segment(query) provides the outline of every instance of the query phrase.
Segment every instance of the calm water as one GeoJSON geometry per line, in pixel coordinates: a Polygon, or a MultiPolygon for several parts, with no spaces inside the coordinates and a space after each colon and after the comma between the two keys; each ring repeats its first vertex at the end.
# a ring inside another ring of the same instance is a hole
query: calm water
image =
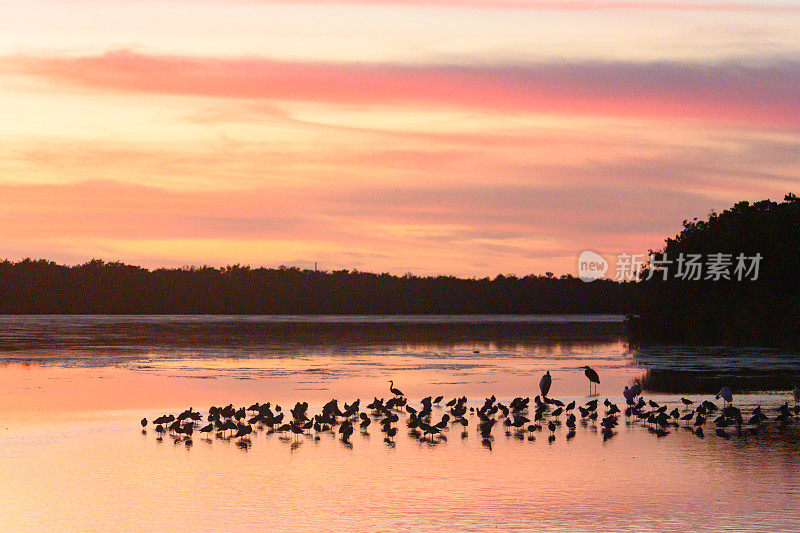
{"type": "MultiPolygon", "coordinates": [[[[191,443],[140,431],[139,419],[189,407],[202,410],[211,404],[309,401],[312,411],[333,396],[347,402],[361,397],[363,407],[375,396],[388,397],[389,378],[416,404],[425,395],[466,396],[474,406],[493,393],[503,400],[536,394],[539,377],[547,369],[553,374],[552,397],[587,402],[588,385],[579,366],[589,364],[600,373],[599,398],[621,403],[621,389],[637,378],[646,386],[645,398],[677,405],[681,395],[704,400],[726,383],[735,390],[734,403],[746,412],[760,404],[772,418],[800,371],[798,355],[756,349],[630,348],[619,316],[561,317],[266,317],[0,317],[0,461],[6,482],[0,485],[0,521],[3,530],[227,530],[245,527],[275,531],[517,531],[718,530],[796,531],[800,525],[800,436],[793,426],[781,434],[772,423],[755,435],[718,437],[709,425],[703,440],[681,427],[658,439],[638,421],[621,419],[615,435],[605,442],[596,423],[579,424],[574,438],[566,441],[564,426],[557,429],[555,442],[548,443],[548,430],[518,437],[496,426],[491,450],[482,444],[472,419],[465,433],[453,426],[437,444],[419,443],[401,423],[396,441],[388,445],[374,423],[366,436],[356,431],[348,448],[332,434],[288,440],[277,434],[257,433],[245,449],[232,440],[194,436],[191,443]]],[[[436,421],[446,411],[434,410],[436,421]]]]}

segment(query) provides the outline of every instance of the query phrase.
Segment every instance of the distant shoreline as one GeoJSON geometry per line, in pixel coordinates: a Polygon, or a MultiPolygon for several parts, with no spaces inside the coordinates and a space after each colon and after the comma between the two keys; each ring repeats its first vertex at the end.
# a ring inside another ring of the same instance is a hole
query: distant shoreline
{"type": "Polygon", "coordinates": [[[570,275],[498,275],[493,278],[460,278],[453,276],[433,276],[397,275],[344,270],[336,271],[303,270],[293,267],[259,268],[237,265],[222,268],[196,267],[151,270],[121,263],[95,260],[76,266],[59,265],[51,261],[26,259],[18,262],[0,261],[0,315],[299,315],[310,316],[333,315],[569,315],[609,314],[622,315],[631,312],[636,291],[633,283],[601,279],[588,283],[570,275]]]}

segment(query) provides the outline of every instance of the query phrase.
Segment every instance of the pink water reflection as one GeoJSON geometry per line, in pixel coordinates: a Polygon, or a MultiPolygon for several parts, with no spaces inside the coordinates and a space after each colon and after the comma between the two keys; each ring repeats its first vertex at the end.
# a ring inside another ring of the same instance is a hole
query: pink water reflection
{"type": "MultiPolygon", "coordinates": [[[[125,351],[83,347],[77,354],[53,341],[53,353],[11,352],[0,367],[0,447],[6,483],[0,485],[0,522],[5,530],[229,530],[235,527],[274,531],[576,531],[796,530],[800,520],[800,435],[795,427],[780,435],[773,426],[755,436],[719,438],[710,429],[703,440],[681,428],[659,439],[637,422],[622,422],[614,437],[605,442],[594,423],[579,424],[574,439],[566,441],[564,426],[557,429],[555,442],[548,444],[546,430],[520,439],[496,427],[491,450],[482,445],[472,417],[465,439],[455,426],[445,431],[446,439],[435,446],[410,439],[403,423],[393,445],[387,445],[375,424],[367,436],[356,432],[348,449],[332,434],[288,440],[258,431],[247,451],[224,439],[160,440],[151,429],[142,435],[138,420],[191,406],[203,410],[212,404],[310,401],[312,412],[333,396],[348,401],[388,395],[389,378],[414,401],[427,394],[468,395],[473,406],[492,393],[503,399],[534,395],[540,374],[549,369],[554,379],[551,396],[585,403],[588,385],[579,365],[591,364],[600,374],[599,398],[620,401],[621,388],[646,371],[622,339],[602,335],[597,338],[553,338],[545,342],[493,342],[489,339],[375,342],[273,345],[268,349],[240,348],[210,352],[198,348],[136,350],[127,338],[125,351]]],[[[746,410],[760,404],[774,417],[774,407],[788,398],[783,391],[736,395],[736,403],[746,410]]],[[[677,406],[679,395],[658,394],[647,396],[677,406]]]]}

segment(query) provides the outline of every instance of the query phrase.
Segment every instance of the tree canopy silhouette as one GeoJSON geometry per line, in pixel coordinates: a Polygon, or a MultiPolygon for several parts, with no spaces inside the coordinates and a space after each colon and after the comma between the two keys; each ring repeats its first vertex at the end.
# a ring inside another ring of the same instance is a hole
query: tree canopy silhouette
{"type": "Polygon", "coordinates": [[[633,284],[602,280],[586,283],[572,276],[532,275],[522,277],[499,275],[493,278],[467,279],[450,276],[422,277],[408,274],[403,276],[343,270],[328,272],[285,267],[274,269],[235,265],[222,268],[196,267],[150,270],[117,262],[94,260],[75,266],[60,265],[50,261],[26,259],[18,262],[0,261],[0,314],[371,314],[514,314],[537,313],[625,313],[631,310],[633,284]]]}
{"type": "Polygon", "coordinates": [[[776,346],[800,346],[800,198],[790,193],[781,203],[767,200],[752,203],[740,202],[720,213],[711,212],[707,220],[684,221],[682,231],[675,238],[667,239],[663,248],[654,254],[657,259],[672,262],[659,269],[650,266],[643,271],[637,308],[640,318],[631,323],[634,339],[647,343],[674,343],[776,346]],[[680,266],[676,261],[682,254],[685,259],[691,254],[701,254],[705,260],[715,254],[730,254],[729,279],[717,278],[709,272],[702,272],[700,280],[677,279],[680,266]],[[758,253],[760,258],[756,280],[752,271],[741,277],[736,271],[737,257],[754,258],[758,253]]]}

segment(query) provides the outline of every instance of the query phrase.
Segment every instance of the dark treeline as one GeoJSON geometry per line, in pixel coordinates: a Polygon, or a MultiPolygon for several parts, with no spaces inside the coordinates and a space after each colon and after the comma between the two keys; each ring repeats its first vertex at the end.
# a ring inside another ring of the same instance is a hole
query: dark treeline
{"type": "Polygon", "coordinates": [[[667,239],[664,248],[656,252],[656,257],[674,262],[667,267],[668,279],[663,281],[663,271],[653,270],[653,277],[640,283],[639,319],[632,323],[634,338],[646,343],[674,343],[800,347],[800,198],[790,194],[780,203],[766,200],[754,203],[741,202],[720,213],[711,213],[707,220],[684,221],[683,231],[673,239],[667,239]],[[678,266],[674,261],[681,255],[701,254],[704,259],[719,253],[731,255],[730,279],[706,279],[709,272],[703,272],[701,281],[676,279],[678,266]],[[739,253],[749,258],[761,254],[757,280],[750,275],[738,280],[735,270],[739,253]]]}
{"type": "Polygon", "coordinates": [[[448,276],[431,277],[401,276],[350,271],[327,272],[285,267],[274,269],[233,266],[221,268],[201,267],[150,270],[121,263],[95,260],[76,266],[59,265],[51,261],[27,259],[19,262],[4,261],[0,263],[0,314],[368,314],[479,314],[576,313],[625,313],[631,310],[633,284],[604,280],[586,283],[572,276],[498,276],[494,278],[466,279],[448,276]]]}

